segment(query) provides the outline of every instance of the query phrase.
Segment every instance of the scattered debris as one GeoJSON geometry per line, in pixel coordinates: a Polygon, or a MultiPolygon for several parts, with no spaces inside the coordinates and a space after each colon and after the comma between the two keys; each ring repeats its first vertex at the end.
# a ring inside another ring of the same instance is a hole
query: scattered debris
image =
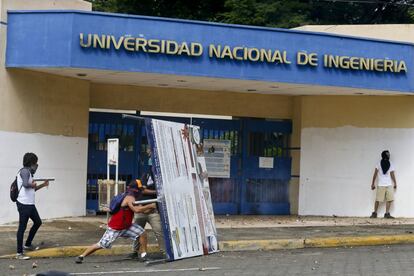
{"type": "Polygon", "coordinates": [[[69,230],[73,229],[69,226],[68,229],[69,230]]]}
{"type": "Polygon", "coordinates": [[[38,264],[35,262],[32,263],[32,268],[34,269],[38,267],[38,264]]]}
{"type": "Polygon", "coordinates": [[[9,269],[12,270],[16,269],[15,268],[15,266],[11,265],[9,265],[9,269]]]}
{"type": "Polygon", "coordinates": [[[201,268],[200,266],[199,271],[206,271],[206,269],[202,267],[201,268]]]}

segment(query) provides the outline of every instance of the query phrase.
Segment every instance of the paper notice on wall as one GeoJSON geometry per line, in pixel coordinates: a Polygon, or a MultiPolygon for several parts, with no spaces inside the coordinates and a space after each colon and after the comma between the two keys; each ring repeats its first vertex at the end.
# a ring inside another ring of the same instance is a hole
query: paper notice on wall
{"type": "Polygon", "coordinates": [[[208,139],[204,139],[203,143],[205,160],[208,172],[208,177],[215,178],[230,178],[231,150],[231,141],[229,140],[208,139]]]}
{"type": "Polygon", "coordinates": [[[267,168],[271,169],[274,168],[274,158],[272,157],[259,157],[259,168],[267,168]]]}
{"type": "Polygon", "coordinates": [[[108,139],[107,144],[108,142],[107,151],[107,159],[108,165],[116,165],[118,164],[119,150],[119,139],[115,138],[117,139],[108,139]]]}
{"type": "Polygon", "coordinates": [[[199,128],[178,123],[158,120],[146,119],[146,126],[148,139],[153,155],[153,168],[157,190],[157,197],[160,198],[159,208],[166,244],[167,257],[171,260],[177,260],[218,251],[217,237],[205,163],[202,154],[203,152],[199,137],[199,128]]]}

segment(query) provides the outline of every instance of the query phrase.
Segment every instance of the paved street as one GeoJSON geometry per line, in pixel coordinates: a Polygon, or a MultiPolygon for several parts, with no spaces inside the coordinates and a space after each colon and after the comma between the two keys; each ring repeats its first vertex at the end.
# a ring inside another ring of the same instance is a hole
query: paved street
{"type": "Polygon", "coordinates": [[[168,275],[174,276],[185,275],[322,275],[394,275],[414,275],[414,245],[399,245],[394,246],[318,249],[312,249],[264,252],[230,252],[169,263],[149,266],[130,260],[126,260],[119,256],[113,257],[90,257],[81,265],[75,265],[72,258],[41,259],[28,261],[0,260],[0,275],[29,275],[50,270],[58,270],[70,272],[74,275],[168,275]],[[33,261],[37,264],[38,268],[32,268],[33,261]],[[15,269],[9,269],[10,264],[15,269]]]}

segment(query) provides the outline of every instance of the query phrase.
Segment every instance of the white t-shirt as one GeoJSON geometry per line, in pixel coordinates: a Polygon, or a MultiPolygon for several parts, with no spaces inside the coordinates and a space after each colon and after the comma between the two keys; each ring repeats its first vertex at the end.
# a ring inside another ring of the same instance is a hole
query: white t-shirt
{"type": "Polygon", "coordinates": [[[393,185],[393,184],[390,173],[394,171],[394,168],[392,163],[390,161],[390,167],[385,175],[383,172],[381,167],[381,163],[380,161],[376,168],[378,171],[378,186],[382,186],[382,187],[386,186],[390,186],[393,185]]]}
{"type": "Polygon", "coordinates": [[[22,204],[29,205],[34,205],[35,203],[35,189],[31,187],[27,188],[28,187],[22,187],[23,181],[22,174],[24,174],[25,179],[29,179],[27,181],[30,185],[33,181],[33,179],[31,174],[28,170],[24,168],[18,173],[17,177],[17,181],[18,189],[20,189],[20,191],[17,200],[19,202],[22,204]]]}

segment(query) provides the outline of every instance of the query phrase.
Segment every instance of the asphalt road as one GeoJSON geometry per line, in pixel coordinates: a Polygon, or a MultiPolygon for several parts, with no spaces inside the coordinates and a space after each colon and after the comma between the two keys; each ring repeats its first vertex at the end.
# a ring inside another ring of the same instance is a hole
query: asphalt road
{"type": "Polygon", "coordinates": [[[351,248],[310,249],[278,251],[264,252],[265,251],[223,253],[162,264],[147,266],[136,261],[125,259],[121,256],[105,257],[88,257],[84,263],[79,265],[74,263],[74,258],[41,259],[25,261],[9,260],[0,260],[0,275],[31,275],[50,270],[56,270],[69,272],[73,275],[164,275],[170,276],[193,275],[233,275],[237,276],[244,275],[336,275],[373,275],[377,276],[384,275],[390,276],[405,275],[414,275],[414,245],[397,245],[395,246],[361,247],[351,248]],[[34,262],[38,264],[36,268],[31,268],[34,262]]]}

